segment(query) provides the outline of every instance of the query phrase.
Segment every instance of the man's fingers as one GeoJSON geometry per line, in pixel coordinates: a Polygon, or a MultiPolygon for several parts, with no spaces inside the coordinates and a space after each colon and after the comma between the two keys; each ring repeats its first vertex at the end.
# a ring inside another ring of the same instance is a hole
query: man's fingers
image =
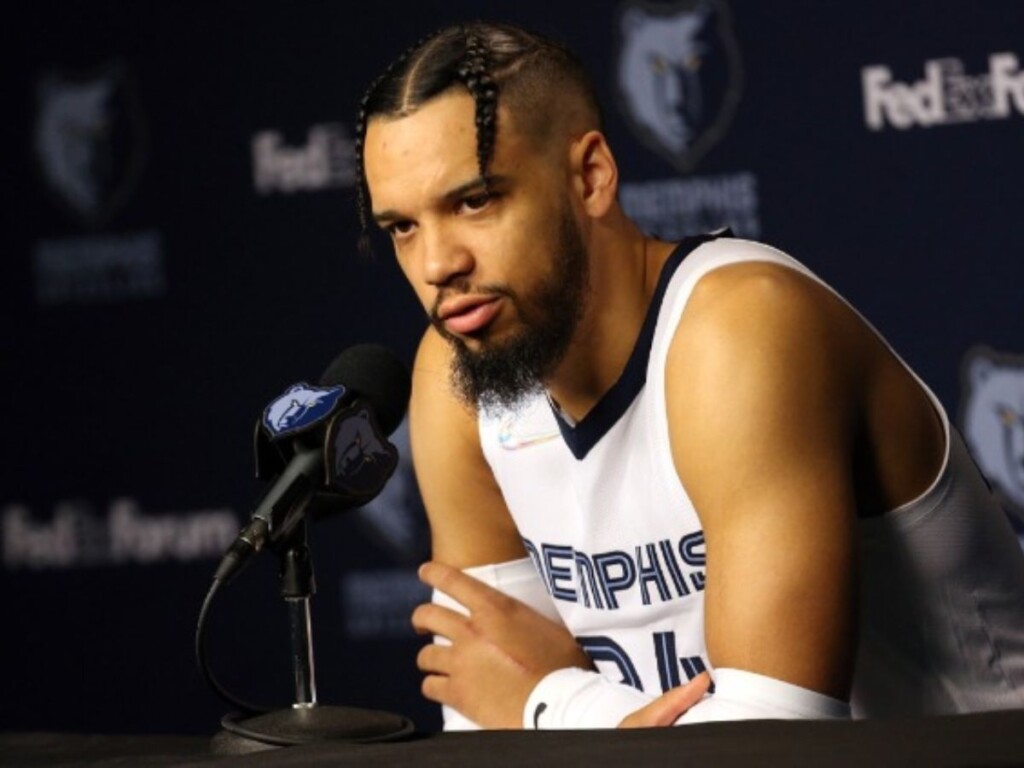
{"type": "Polygon", "coordinates": [[[429,700],[443,704],[448,704],[447,693],[448,695],[450,681],[447,676],[439,675],[428,675],[424,678],[421,688],[423,696],[429,700]]]}
{"type": "Polygon", "coordinates": [[[462,634],[468,622],[467,617],[453,610],[434,603],[426,603],[418,606],[413,612],[411,619],[413,627],[418,634],[432,634],[455,640],[462,634]]]}
{"type": "Polygon", "coordinates": [[[417,656],[417,666],[423,672],[447,675],[451,673],[451,647],[442,646],[432,643],[422,648],[417,656]]]}
{"type": "Polygon", "coordinates": [[[709,688],[711,680],[707,672],[703,672],[687,684],[672,689],[642,708],[623,719],[618,727],[623,728],[660,727],[672,725],[682,715],[701,700],[709,688]]]}
{"type": "Polygon", "coordinates": [[[439,590],[463,605],[472,612],[486,605],[505,599],[505,595],[456,568],[440,563],[431,561],[423,564],[420,568],[418,574],[421,581],[439,590]]]}

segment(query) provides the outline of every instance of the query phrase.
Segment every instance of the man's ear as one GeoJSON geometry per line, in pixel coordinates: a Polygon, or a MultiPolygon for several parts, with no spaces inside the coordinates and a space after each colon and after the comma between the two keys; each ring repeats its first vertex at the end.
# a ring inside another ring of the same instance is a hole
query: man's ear
{"type": "Polygon", "coordinates": [[[570,152],[570,168],[573,175],[573,184],[580,203],[588,215],[595,218],[603,217],[613,205],[617,194],[618,176],[617,165],[610,148],[603,134],[595,130],[590,130],[571,143],[570,152]]]}

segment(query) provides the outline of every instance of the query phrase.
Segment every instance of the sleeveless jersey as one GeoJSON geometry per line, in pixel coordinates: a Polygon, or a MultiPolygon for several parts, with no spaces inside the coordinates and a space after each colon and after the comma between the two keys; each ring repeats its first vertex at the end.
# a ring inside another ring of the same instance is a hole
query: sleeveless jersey
{"type": "MultiPolygon", "coordinates": [[[[602,673],[656,696],[710,667],[704,640],[705,543],[700,519],[672,463],[663,383],[669,346],[694,286],[708,271],[737,262],[766,261],[797,270],[823,284],[805,267],[779,251],[748,241],[710,236],[684,240],[666,262],[639,337],[621,376],[581,422],[573,424],[542,394],[514,414],[479,415],[482,448],[530,556],[563,621],[602,673]]],[[[1024,553],[935,395],[918,379],[940,416],[946,437],[946,455],[937,478],[920,497],[884,515],[860,521],[861,616],[859,645],[851,704],[855,716],[944,713],[1024,706],[1024,553]]]]}

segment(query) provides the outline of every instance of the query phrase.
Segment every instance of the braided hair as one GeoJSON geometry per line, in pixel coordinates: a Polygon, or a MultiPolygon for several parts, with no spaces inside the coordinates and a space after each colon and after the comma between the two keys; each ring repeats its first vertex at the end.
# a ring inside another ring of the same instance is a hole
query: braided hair
{"type": "Polygon", "coordinates": [[[550,123],[551,104],[539,103],[558,86],[567,86],[583,96],[599,127],[600,111],[594,91],[577,57],[562,45],[516,27],[495,23],[474,22],[444,28],[417,42],[389,65],[371,84],[362,98],[357,116],[355,150],[358,213],[361,228],[359,250],[369,253],[370,195],[365,176],[364,149],[368,122],[375,116],[399,118],[409,115],[430,100],[455,87],[462,87],[474,98],[477,159],[480,175],[486,189],[489,165],[495,148],[499,99],[519,117],[520,128],[540,135],[550,123]]]}

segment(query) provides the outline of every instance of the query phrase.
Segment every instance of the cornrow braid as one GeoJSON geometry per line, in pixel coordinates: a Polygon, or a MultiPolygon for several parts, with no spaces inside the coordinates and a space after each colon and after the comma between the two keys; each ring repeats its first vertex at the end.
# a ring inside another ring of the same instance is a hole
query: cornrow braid
{"type": "Polygon", "coordinates": [[[356,121],[355,156],[357,202],[360,230],[357,246],[360,252],[367,255],[373,253],[369,234],[370,226],[369,221],[370,217],[369,206],[370,195],[365,176],[364,163],[364,153],[367,124],[370,116],[368,110],[371,100],[377,93],[383,83],[391,77],[393,72],[403,65],[414,52],[422,48],[434,35],[430,35],[417,41],[392,62],[378,77],[373,80],[361,99],[356,121]]]}
{"type": "Polygon", "coordinates": [[[486,190],[489,164],[493,154],[496,138],[498,95],[498,88],[489,71],[486,49],[477,36],[467,32],[465,58],[458,70],[459,77],[474,99],[478,168],[486,190]]]}

